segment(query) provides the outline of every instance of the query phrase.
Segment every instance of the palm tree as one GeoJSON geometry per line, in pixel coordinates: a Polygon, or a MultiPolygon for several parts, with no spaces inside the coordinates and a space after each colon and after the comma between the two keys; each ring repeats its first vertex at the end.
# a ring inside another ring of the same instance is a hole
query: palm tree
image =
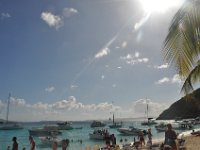
{"type": "Polygon", "coordinates": [[[169,31],[164,43],[164,48],[163,50],[164,58],[169,64],[174,66],[182,79],[185,80],[181,91],[187,94],[193,91],[193,85],[199,81],[200,81],[200,0],[186,0],[184,3],[174,16],[170,26],[169,31]]]}

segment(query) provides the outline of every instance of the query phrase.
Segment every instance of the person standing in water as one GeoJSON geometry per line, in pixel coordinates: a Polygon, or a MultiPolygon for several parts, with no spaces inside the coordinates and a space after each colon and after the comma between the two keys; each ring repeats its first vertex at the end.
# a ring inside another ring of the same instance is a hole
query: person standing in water
{"type": "Polygon", "coordinates": [[[17,139],[16,137],[13,137],[12,140],[13,141],[12,150],[18,150],[18,146],[17,139]]]}
{"type": "Polygon", "coordinates": [[[152,137],[151,128],[149,128],[147,134],[148,138],[148,142],[146,143],[149,143],[151,149],[152,145],[152,137]]]}
{"type": "Polygon", "coordinates": [[[36,146],[35,141],[34,141],[32,136],[29,136],[30,148],[30,150],[36,150],[36,146]]]}

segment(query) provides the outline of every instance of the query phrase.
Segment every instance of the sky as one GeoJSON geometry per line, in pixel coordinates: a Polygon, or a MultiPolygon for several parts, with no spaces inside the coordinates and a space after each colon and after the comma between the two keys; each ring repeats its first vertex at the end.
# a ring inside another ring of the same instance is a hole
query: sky
{"type": "Polygon", "coordinates": [[[116,118],[130,118],[145,117],[147,103],[149,109],[148,116],[156,117],[173,103],[183,96],[180,92],[182,83],[175,69],[167,64],[164,60],[162,52],[163,44],[171,21],[174,15],[183,2],[183,0],[33,0],[21,0],[17,1],[7,0],[0,0],[0,39],[1,43],[0,54],[0,118],[5,119],[6,115],[8,95],[11,94],[9,109],[9,120],[22,121],[59,120],[68,120],[72,121],[81,120],[106,119],[111,118],[113,112],[116,118]]]}

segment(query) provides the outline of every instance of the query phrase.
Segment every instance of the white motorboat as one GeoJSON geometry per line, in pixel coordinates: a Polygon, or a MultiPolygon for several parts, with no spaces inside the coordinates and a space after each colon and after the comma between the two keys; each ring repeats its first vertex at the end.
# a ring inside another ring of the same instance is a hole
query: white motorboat
{"type": "Polygon", "coordinates": [[[58,135],[62,134],[62,132],[58,130],[53,130],[42,128],[33,128],[28,130],[30,135],[33,136],[47,136],[58,135]]]}
{"type": "Polygon", "coordinates": [[[105,139],[110,137],[110,136],[109,132],[105,129],[96,129],[98,130],[94,130],[93,133],[89,133],[89,135],[90,139],[99,140],[105,140],[105,139]]]}
{"type": "Polygon", "coordinates": [[[159,123],[159,124],[155,126],[155,129],[160,132],[165,131],[166,131],[167,127],[167,124],[163,122],[159,123]]]}
{"type": "MultiPolygon", "coordinates": [[[[191,130],[193,127],[194,126],[190,123],[180,121],[180,122],[171,123],[173,129],[176,130],[191,130]]],[[[161,123],[155,126],[156,130],[162,132],[162,131],[166,131],[167,127],[167,123],[165,123],[161,122],[161,123]]]]}
{"type": "Polygon", "coordinates": [[[6,118],[6,122],[0,124],[0,130],[15,130],[22,129],[25,128],[21,125],[15,122],[9,122],[8,120],[9,112],[9,108],[11,95],[10,93],[8,99],[7,103],[7,107],[6,118]]]}
{"type": "Polygon", "coordinates": [[[17,123],[5,123],[0,125],[0,130],[17,130],[25,128],[24,127],[17,123]]]}
{"type": "Polygon", "coordinates": [[[61,130],[69,130],[73,129],[72,124],[72,123],[65,121],[66,122],[61,122],[57,123],[58,129],[61,130]]]}
{"type": "Polygon", "coordinates": [[[192,123],[185,121],[187,122],[183,121],[181,122],[179,122],[172,124],[172,127],[177,130],[191,130],[193,127],[192,123]]]}
{"type": "Polygon", "coordinates": [[[58,137],[48,136],[41,136],[43,137],[39,137],[40,141],[41,141],[42,145],[48,146],[52,146],[55,141],[57,144],[57,146],[62,146],[62,139],[56,138],[58,137]]]}
{"type": "Polygon", "coordinates": [[[106,126],[106,124],[102,122],[98,121],[93,121],[91,124],[91,126],[92,128],[97,127],[102,127],[106,126]]]}
{"type": "Polygon", "coordinates": [[[149,126],[157,124],[156,120],[152,118],[148,118],[147,121],[145,121],[141,122],[141,125],[145,125],[149,126]]]}
{"type": "Polygon", "coordinates": [[[142,132],[145,136],[147,133],[147,131],[142,129],[136,128],[135,128],[132,126],[128,128],[119,128],[116,130],[122,134],[127,135],[137,135],[142,132]]]}

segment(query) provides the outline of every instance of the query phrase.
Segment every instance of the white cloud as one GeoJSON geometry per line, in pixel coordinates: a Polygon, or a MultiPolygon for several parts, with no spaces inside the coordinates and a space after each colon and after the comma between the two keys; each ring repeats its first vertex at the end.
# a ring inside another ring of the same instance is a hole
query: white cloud
{"type": "Polygon", "coordinates": [[[23,99],[11,97],[10,99],[10,103],[16,106],[25,106],[26,105],[26,101],[23,99]]]}
{"type": "Polygon", "coordinates": [[[105,76],[103,75],[102,74],[101,79],[104,80],[105,76]]]}
{"type": "Polygon", "coordinates": [[[126,63],[132,65],[140,63],[146,63],[150,60],[147,58],[139,58],[140,54],[139,52],[135,52],[135,54],[134,55],[130,54],[125,55],[127,56],[121,57],[120,58],[120,59],[126,61],[126,63]]]}
{"type": "MultiPolygon", "coordinates": [[[[110,111],[111,112],[115,112],[115,114],[119,113],[120,111],[120,117],[133,117],[132,114],[134,114],[134,117],[143,117],[145,113],[146,105],[146,100],[142,100],[142,99],[135,102],[129,105],[131,107],[122,108],[110,102],[103,102],[95,104],[94,103],[90,104],[85,104],[77,100],[74,96],[71,96],[66,99],[58,101],[51,103],[37,102],[33,104],[29,104],[23,99],[16,98],[12,100],[16,105],[15,104],[15,109],[11,109],[11,112],[9,118],[12,120],[18,118],[24,121],[45,120],[43,119],[52,120],[66,120],[66,118],[69,120],[73,120],[98,119],[105,119],[111,117],[110,111]],[[17,110],[17,113],[13,113],[12,111],[14,111],[17,110]],[[19,109],[19,107],[23,107],[23,109],[19,109]],[[21,110],[21,114],[19,113],[21,110]],[[65,115],[68,114],[67,116],[65,115]]],[[[159,104],[150,100],[147,100],[147,102],[149,106],[149,116],[156,116],[167,107],[163,104],[159,104]]],[[[0,111],[3,106],[5,107],[5,106],[0,100],[0,111]]]]}
{"type": "Polygon", "coordinates": [[[60,16],[57,16],[53,14],[50,12],[42,12],[41,16],[42,20],[43,20],[51,27],[56,27],[54,28],[59,29],[62,25],[63,27],[63,22],[60,16]]]}
{"type": "Polygon", "coordinates": [[[171,78],[165,77],[157,81],[155,84],[162,84],[166,83],[177,84],[182,84],[182,82],[180,76],[177,74],[176,74],[171,78]]]}
{"type": "Polygon", "coordinates": [[[116,84],[113,84],[112,87],[115,88],[116,86],[116,84]]]}
{"type": "Polygon", "coordinates": [[[77,10],[73,8],[64,8],[63,11],[63,16],[67,18],[78,14],[78,10],[77,10]]]}
{"type": "Polygon", "coordinates": [[[95,56],[95,58],[100,58],[109,54],[110,53],[110,49],[108,48],[104,48],[98,52],[95,56]]]}
{"type": "Polygon", "coordinates": [[[177,74],[175,74],[172,78],[171,82],[174,83],[182,84],[182,81],[179,75],[177,74]]]}
{"type": "Polygon", "coordinates": [[[78,102],[77,101],[75,97],[74,96],[70,96],[67,100],[62,100],[57,102],[53,104],[52,103],[52,108],[57,109],[64,109],[69,110],[82,108],[83,106],[83,104],[78,102]]]}
{"type": "Polygon", "coordinates": [[[8,13],[1,13],[0,19],[1,17],[1,19],[10,18],[12,16],[8,13]]]}
{"type": "Polygon", "coordinates": [[[124,42],[122,42],[121,46],[122,48],[126,48],[128,44],[125,40],[124,42]]]}
{"type": "Polygon", "coordinates": [[[55,88],[54,86],[52,86],[45,88],[45,91],[48,92],[52,92],[56,89],[55,88]]]}
{"type": "Polygon", "coordinates": [[[165,77],[161,79],[156,82],[156,84],[161,84],[170,82],[170,79],[167,77],[165,77]]]}
{"type": "Polygon", "coordinates": [[[138,53],[140,52],[135,52],[135,57],[138,58],[140,54],[138,53]]]}
{"type": "Polygon", "coordinates": [[[73,90],[79,87],[76,85],[72,85],[69,87],[73,90]]]}
{"type": "Polygon", "coordinates": [[[159,66],[154,66],[154,68],[159,69],[165,69],[169,67],[168,63],[164,64],[163,64],[159,66]]]}
{"type": "Polygon", "coordinates": [[[31,105],[27,105],[35,109],[38,109],[45,110],[51,107],[50,106],[48,103],[36,102],[38,103],[31,105]]]}

